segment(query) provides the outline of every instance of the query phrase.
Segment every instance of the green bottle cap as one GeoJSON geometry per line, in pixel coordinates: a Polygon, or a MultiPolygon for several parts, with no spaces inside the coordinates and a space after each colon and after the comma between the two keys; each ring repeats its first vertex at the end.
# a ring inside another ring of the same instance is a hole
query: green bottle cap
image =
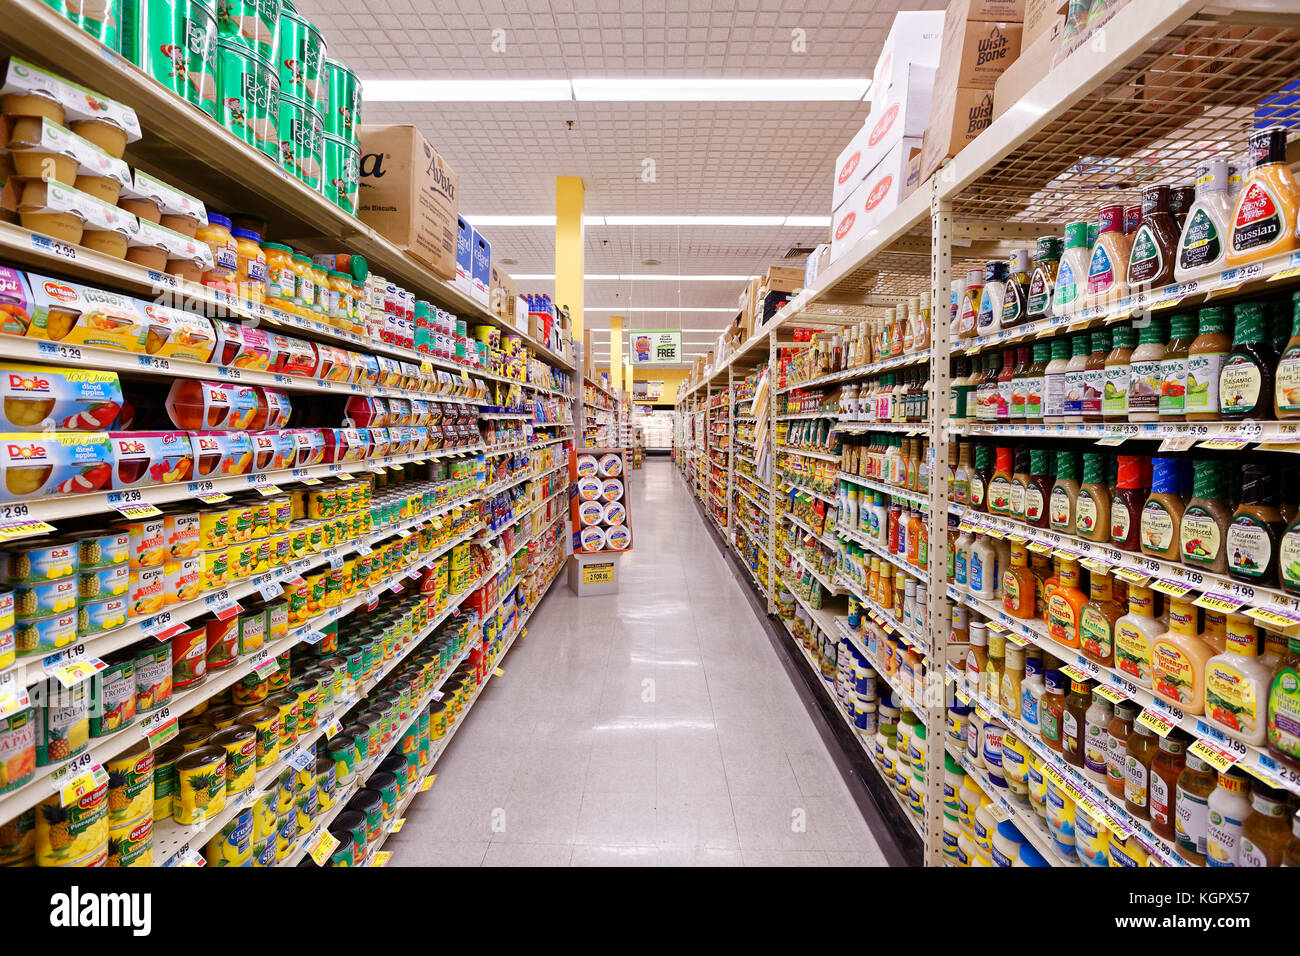
{"type": "Polygon", "coordinates": [[[1037,237],[1034,259],[1036,263],[1052,261],[1059,261],[1062,253],[1062,239],[1054,236],[1037,237]]]}
{"type": "Polygon", "coordinates": [[[1101,330],[1093,333],[1091,338],[1092,352],[1109,352],[1111,348],[1111,336],[1109,330],[1101,330]]]}
{"type": "Polygon", "coordinates": [[[1163,319],[1154,316],[1147,325],[1140,330],[1139,345],[1154,344],[1163,344],[1167,341],[1166,331],[1163,319]]]}
{"type": "Polygon", "coordinates": [[[1214,460],[1195,460],[1193,464],[1193,497],[1215,499],[1222,497],[1222,484],[1219,463],[1214,460]]]}
{"type": "Polygon", "coordinates": [[[1089,337],[1087,333],[1082,333],[1075,336],[1072,341],[1072,357],[1085,356],[1089,354],[1090,348],[1089,337]]]}
{"type": "Polygon", "coordinates": [[[1033,345],[1032,358],[1034,363],[1045,362],[1049,360],[1051,353],[1051,346],[1045,342],[1038,342],[1033,345]]]}
{"type": "Polygon", "coordinates": [[[992,447],[985,445],[977,445],[975,449],[975,461],[976,467],[981,469],[992,467],[992,447]]]}
{"type": "Polygon", "coordinates": [[[1263,341],[1265,336],[1265,324],[1266,320],[1264,306],[1261,302],[1238,303],[1234,308],[1234,334],[1233,345],[1255,344],[1263,341]]]}
{"type": "Polygon", "coordinates": [[[1190,338],[1196,334],[1197,319],[1194,314],[1187,313],[1174,316],[1171,320],[1170,333],[1171,340],[1190,338]]]}
{"type": "Polygon", "coordinates": [[[1227,308],[1220,306],[1214,306],[1201,309],[1198,316],[1199,322],[1199,334],[1220,333],[1226,331],[1228,315],[1227,308]]]}
{"type": "Polygon", "coordinates": [[[1065,249],[1082,248],[1089,248],[1088,237],[1088,221],[1077,221],[1065,225],[1065,249]]]}
{"type": "MultiPolygon", "coordinates": [[[[1053,360],[1060,359],[1068,359],[1070,356],[1070,340],[1065,338],[1059,338],[1052,341],[1051,346],[1051,356],[1053,360]]],[[[1299,308],[1296,315],[1300,315],[1300,310],[1299,308]]]]}
{"type": "Polygon", "coordinates": [[[1056,451],[1055,456],[1056,475],[1059,480],[1071,480],[1076,478],[1078,473],[1077,453],[1070,451],[1056,451]]]}
{"type": "Polygon", "coordinates": [[[1049,452],[1042,449],[1032,449],[1030,453],[1031,462],[1030,469],[1031,475],[1047,475],[1049,466],[1049,452]]]}
{"type": "Polygon", "coordinates": [[[1089,452],[1083,454],[1083,483],[1099,484],[1103,481],[1105,457],[1102,453],[1095,453],[1089,452]]]}
{"type": "Polygon", "coordinates": [[[1132,348],[1135,342],[1134,329],[1128,325],[1120,325],[1113,329],[1113,349],[1132,348]]]}

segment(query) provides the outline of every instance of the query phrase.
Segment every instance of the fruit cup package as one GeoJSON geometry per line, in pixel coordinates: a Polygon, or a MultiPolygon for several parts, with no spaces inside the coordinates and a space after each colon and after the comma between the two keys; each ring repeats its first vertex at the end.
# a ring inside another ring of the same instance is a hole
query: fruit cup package
{"type": "Polygon", "coordinates": [[[368,429],[370,441],[370,458],[381,458],[390,454],[391,444],[389,429],[381,427],[372,427],[368,429]]]}
{"type": "Polygon", "coordinates": [[[50,496],[88,493],[107,487],[112,475],[112,451],[106,434],[69,432],[56,434],[0,433],[0,470],[3,474],[3,485],[0,489],[0,500],[17,500],[50,496]]]}
{"type": "Polygon", "coordinates": [[[316,378],[336,382],[348,382],[351,372],[351,364],[346,351],[332,346],[322,344],[317,346],[318,361],[316,368],[311,375],[316,378]]]}
{"type": "Polygon", "coordinates": [[[15,335],[21,336],[26,335],[30,325],[33,305],[25,274],[7,266],[0,266],[0,334],[15,335]]]}
{"type": "Polygon", "coordinates": [[[27,333],[29,337],[52,340],[69,345],[91,346],[137,353],[144,353],[148,326],[134,299],[115,293],[74,284],[28,272],[27,278],[32,300],[31,322],[27,333]]]}
{"type": "MultiPolygon", "coordinates": [[[[191,237],[198,228],[208,224],[206,208],[202,201],[136,168],[133,181],[123,192],[124,197],[137,203],[147,203],[147,206],[129,206],[145,221],[148,214],[137,209],[156,209],[158,218],[148,215],[148,220],[191,237]]],[[[211,269],[211,250],[209,246],[208,262],[211,269]]]]}
{"type": "Polygon", "coordinates": [[[296,454],[296,446],[291,433],[279,430],[248,433],[253,446],[254,456],[253,471],[259,473],[284,469],[292,467],[296,454]]]}
{"type": "Polygon", "coordinates": [[[318,362],[315,344],[291,336],[275,333],[269,336],[271,351],[271,360],[269,370],[277,373],[301,376],[312,376],[318,362]]]}
{"type": "Polygon", "coordinates": [[[224,366],[262,371],[269,370],[271,346],[269,337],[263,329],[246,326],[234,321],[218,320],[216,324],[217,344],[213,360],[224,366]]]}
{"type": "Polygon", "coordinates": [[[430,403],[426,401],[413,398],[410,402],[410,418],[411,424],[419,426],[427,426],[430,422],[430,403]]]}
{"type": "Polygon", "coordinates": [[[399,361],[393,358],[378,355],[377,362],[379,368],[378,377],[378,384],[387,387],[399,387],[402,375],[399,361]]]}
{"type": "Polygon", "coordinates": [[[250,470],[253,459],[253,446],[246,431],[229,432],[191,432],[191,440],[195,457],[194,479],[212,479],[243,475],[250,470]]]}
{"type": "Polygon", "coordinates": [[[358,384],[370,386],[379,385],[380,371],[379,361],[375,356],[364,353],[355,353],[354,368],[354,381],[358,384]],[[359,365],[359,370],[355,367],[359,365]]]}
{"type": "Polygon", "coordinates": [[[305,467],[318,464],[324,461],[325,445],[324,437],[320,429],[295,429],[290,432],[294,438],[296,450],[294,467],[305,467]]]}
{"type": "Polygon", "coordinates": [[[151,303],[141,303],[141,307],[148,325],[145,346],[146,354],[162,357],[188,359],[200,362],[208,362],[212,357],[216,342],[216,337],[211,320],[197,314],[151,303]]]}
{"type": "Polygon", "coordinates": [[[85,176],[104,180],[102,187],[92,180],[102,201],[116,203],[118,191],[130,184],[131,175],[127,164],[47,117],[17,117],[11,119],[8,148],[13,154],[15,173],[14,181],[25,179],[53,179],[68,185],[85,176]]]}
{"type": "Polygon", "coordinates": [[[386,425],[407,425],[411,424],[410,416],[411,408],[409,400],[401,398],[393,398],[388,401],[389,413],[386,425]]]}
{"type": "Polygon", "coordinates": [[[354,396],[348,398],[345,405],[345,417],[355,427],[383,426],[386,422],[386,405],[383,400],[367,396],[354,396]]]}
{"type": "Polygon", "coordinates": [[[115,372],[0,362],[0,395],[4,399],[0,408],[0,427],[36,431],[49,430],[97,431],[113,426],[122,408],[123,398],[118,377],[115,372]]]}
{"type": "Polygon", "coordinates": [[[280,391],[267,388],[255,387],[259,398],[258,409],[252,420],[246,427],[254,430],[287,428],[293,405],[288,395],[280,391]]]}
{"type": "MultiPolygon", "coordinates": [[[[16,207],[23,227],[64,242],[81,245],[117,259],[124,259],[131,239],[140,229],[135,216],[90,194],[58,182],[46,180],[29,180],[23,183],[16,207]]],[[[15,190],[6,189],[6,203],[15,190]]]]}
{"type": "Polygon", "coordinates": [[[241,430],[247,428],[264,409],[265,399],[256,387],[220,382],[208,382],[180,379],[174,381],[164,405],[176,427],[188,430],[241,430]]]}
{"type": "Polygon", "coordinates": [[[155,432],[109,432],[109,439],[113,453],[114,466],[111,486],[114,490],[188,481],[193,470],[194,459],[192,445],[188,432],[180,431],[159,431],[155,432]]]}
{"type": "MultiPolygon", "coordinates": [[[[83,137],[90,138],[85,131],[77,128],[77,124],[90,123],[114,129],[122,145],[139,140],[142,135],[137,116],[131,108],[39,68],[17,57],[10,57],[0,92],[0,97],[32,97],[58,107],[64,115],[66,124],[74,127],[83,137]]],[[[47,108],[37,111],[22,109],[19,115],[51,115],[47,108]]],[[[104,148],[108,146],[96,135],[92,141],[104,148]]],[[[120,156],[120,149],[108,151],[120,156]]]]}
{"type": "Polygon", "coordinates": [[[324,461],[328,463],[347,462],[361,460],[368,448],[368,442],[364,442],[358,429],[338,428],[327,428],[323,430],[325,442],[324,461]]]}
{"type": "Polygon", "coordinates": [[[127,256],[128,260],[154,270],[165,270],[196,282],[206,272],[213,271],[214,263],[211,247],[205,242],[150,221],[142,217],[137,232],[131,237],[127,256]]]}

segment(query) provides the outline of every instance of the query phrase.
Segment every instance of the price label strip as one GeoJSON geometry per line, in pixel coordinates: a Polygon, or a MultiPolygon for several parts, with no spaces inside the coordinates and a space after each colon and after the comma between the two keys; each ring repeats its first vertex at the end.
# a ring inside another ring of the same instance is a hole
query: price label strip
{"type": "Polygon", "coordinates": [[[0,719],[14,712],[28,708],[30,704],[30,697],[27,691],[22,672],[11,670],[0,674],[0,719]]]}
{"type": "Polygon", "coordinates": [[[95,657],[83,657],[54,668],[52,673],[64,687],[70,688],[91,677],[108,666],[105,662],[95,657]]]}
{"type": "Polygon", "coordinates": [[[61,802],[66,806],[108,783],[108,775],[100,763],[94,760],[90,753],[83,753],[55,771],[47,780],[53,791],[59,794],[61,802]]]}
{"type": "Polygon", "coordinates": [[[318,866],[324,866],[339,845],[339,840],[327,830],[322,830],[312,841],[307,848],[307,853],[318,866]]]}
{"type": "Polygon", "coordinates": [[[115,509],[126,519],[134,521],[143,520],[161,515],[162,511],[150,502],[116,505],[115,509]]]}
{"type": "Polygon", "coordinates": [[[438,775],[435,773],[425,778],[418,788],[418,792],[425,792],[431,788],[438,775]]]}
{"type": "Polygon", "coordinates": [[[156,749],[174,738],[179,733],[178,718],[171,714],[169,707],[165,706],[157,711],[150,714],[141,721],[141,728],[145,733],[151,749],[156,749]]]}
{"type": "Polygon", "coordinates": [[[1250,439],[1242,438],[1221,437],[1202,441],[1195,447],[1217,450],[1238,451],[1250,444],[1250,439]]]}
{"type": "Polygon", "coordinates": [[[1208,591],[1193,601],[1194,605],[1204,609],[1224,613],[1234,613],[1246,603],[1224,592],[1214,591],[1208,591]]]}
{"type": "Polygon", "coordinates": [[[44,521],[32,519],[18,521],[0,522],[0,541],[9,541],[40,534],[46,534],[56,531],[55,526],[44,521]]]}
{"type": "Polygon", "coordinates": [[[1244,613],[1258,621],[1262,624],[1275,630],[1284,631],[1300,626],[1300,616],[1290,609],[1277,606],[1272,606],[1268,608],[1247,608],[1244,613]]]}
{"type": "Polygon", "coordinates": [[[1191,589],[1177,581],[1162,578],[1152,581],[1150,587],[1154,590],[1156,590],[1175,598],[1180,598],[1189,593],[1191,589]]]}
{"type": "Polygon", "coordinates": [[[1225,773],[1238,760],[1240,755],[1215,745],[1203,739],[1197,739],[1190,745],[1189,750],[1216,769],[1220,773],[1225,773]]]}
{"type": "Polygon", "coordinates": [[[1137,722],[1142,724],[1162,738],[1167,737],[1174,727],[1174,722],[1169,717],[1162,713],[1151,709],[1144,709],[1138,717],[1137,722]]]}
{"type": "Polygon", "coordinates": [[[198,496],[198,500],[202,501],[209,504],[216,504],[231,500],[231,496],[220,492],[214,492],[198,496]]]}

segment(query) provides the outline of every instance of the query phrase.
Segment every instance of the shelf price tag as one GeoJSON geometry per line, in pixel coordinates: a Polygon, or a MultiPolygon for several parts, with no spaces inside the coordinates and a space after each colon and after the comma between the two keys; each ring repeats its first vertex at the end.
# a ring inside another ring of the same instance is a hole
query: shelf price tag
{"type": "Polygon", "coordinates": [[[1250,443],[1250,439],[1244,438],[1227,437],[1225,436],[1201,441],[1196,447],[1217,450],[1237,451],[1245,447],[1250,443]]]}
{"type": "Polygon", "coordinates": [[[1178,436],[1176,437],[1168,437],[1164,439],[1158,449],[1161,453],[1170,452],[1179,452],[1189,450],[1196,442],[1196,437],[1178,436]]]}
{"type": "Polygon", "coordinates": [[[1194,600],[1193,604],[1204,609],[1224,613],[1233,613],[1243,606],[1245,602],[1237,599],[1227,593],[1216,591],[1209,591],[1194,600]]]}
{"type": "Polygon", "coordinates": [[[314,629],[307,632],[302,639],[304,643],[311,645],[316,645],[325,638],[324,632],[314,629]]]}
{"type": "Polygon", "coordinates": [[[12,713],[30,706],[30,700],[21,672],[12,670],[0,674],[0,719],[12,713]]]}
{"type": "Polygon", "coordinates": [[[182,621],[176,621],[170,611],[162,611],[157,614],[141,622],[140,626],[141,632],[148,636],[154,637],[161,641],[166,640],[185,629],[186,623],[182,621]]]}
{"type": "MultiPolygon", "coordinates": [[[[97,657],[79,656],[55,668],[52,673],[64,687],[70,688],[94,675],[108,666],[97,657]]],[[[77,649],[83,656],[85,652],[84,645],[78,645],[77,649]]]]}
{"type": "Polygon", "coordinates": [[[394,819],[389,829],[389,834],[394,834],[399,833],[405,824],[406,818],[403,817],[394,819]]]}
{"type": "Polygon", "coordinates": [[[315,759],[314,750],[296,745],[285,759],[288,765],[299,771],[303,771],[314,765],[315,759]]]}
{"type": "Polygon", "coordinates": [[[275,657],[271,655],[269,650],[263,650],[256,653],[261,657],[255,656],[255,663],[253,669],[253,673],[259,677],[265,679],[278,668],[278,663],[275,657]]]}
{"type": "Polygon", "coordinates": [[[1077,667],[1071,664],[1063,664],[1060,668],[1061,672],[1075,681],[1082,682],[1089,680],[1089,675],[1077,667]]]}
{"type": "Polygon", "coordinates": [[[393,855],[391,851],[378,851],[373,858],[372,866],[378,868],[386,867],[393,855]]]}
{"type": "Polygon", "coordinates": [[[322,830],[311,842],[307,849],[307,853],[316,864],[323,867],[338,846],[340,841],[327,830],[322,830]]]}
{"type": "Polygon", "coordinates": [[[1172,597],[1179,598],[1189,593],[1191,589],[1177,581],[1162,578],[1152,581],[1150,587],[1154,590],[1159,591],[1172,597]]]}
{"type": "Polygon", "coordinates": [[[265,480],[263,483],[256,483],[255,487],[258,492],[265,497],[270,497],[282,494],[282,490],[276,485],[265,480]]]}
{"type": "Polygon", "coordinates": [[[155,749],[173,739],[178,734],[178,718],[170,712],[170,706],[165,706],[147,715],[141,722],[141,729],[145,732],[150,748],[155,749]]]}
{"type": "Polygon", "coordinates": [[[1238,760],[1241,755],[1222,748],[1203,739],[1197,739],[1190,745],[1189,750],[1216,769],[1219,773],[1224,773],[1238,760]]]}
{"type": "Polygon", "coordinates": [[[308,477],[306,478],[300,479],[302,484],[313,486],[322,484],[321,479],[314,477],[308,477]]]}
{"type": "Polygon", "coordinates": [[[438,775],[436,773],[428,776],[420,785],[417,792],[426,792],[432,786],[438,775]]]}
{"type": "Polygon", "coordinates": [[[1300,626],[1300,616],[1290,609],[1277,606],[1266,608],[1247,608],[1244,613],[1263,624],[1276,630],[1283,631],[1300,626]]]}
{"type": "Polygon", "coordinates": [[[1137,722],[1142,724],[1157,734],[1162,738],[1167,737],[1174,727],[1174,722],[1164,714],[1151,709],[1144,709],[1138,717],[1137,722]]]}
{"type": "Polygon", "coordinates": [[[327,739],[331,739],[342,730],[340,719],[336,716],[328,721],[324,726],[323,731],[327,739]]]}
{"type": "Polygon", "coordinates": [[[214,492],[206,494],[199,495],[197,499],[208,504],[218,504],[230,500],[231,496],[220,492],[214,492]]]}
{"type": "Polygon", "coordinates": [[[56,530],[54,526],[44,521],[33,519],[10,522],[0,522],[0,542],[13,540],[34,535],[50,533],[56,530]]]}
{"type": "Polygon", "coordinates": [[[90,792],[108,783],[108,775],[100,763],[95,761],[91,753],[86,752],[71,760],[53,772],[46,781],[54,792],[58,793],[63,804],[68,805],[90,792]]]}
{"type": "Polygon", "coordinates": [[[137,504],[123,504],[114,507],[126,519],[136,521],[158,516],[162,514],[161,510],[151,503],[146,502],[137,504]]]}
{"type": "Polygon", "coordinates": [[[1114,688],[1104,684],[1098,684],[1093,689],[1096,694],[1109,702],[1113,705],[1120,703],[1127,699],[1126,696],[1121,693],[1114,688]]]}
{"type": "Polygon", "coordinates": [[[225,621],[241,612],[243,607],[229,593],[228,589],[223,589],[205,598],[205,607],[220,620],[225,621]]]}

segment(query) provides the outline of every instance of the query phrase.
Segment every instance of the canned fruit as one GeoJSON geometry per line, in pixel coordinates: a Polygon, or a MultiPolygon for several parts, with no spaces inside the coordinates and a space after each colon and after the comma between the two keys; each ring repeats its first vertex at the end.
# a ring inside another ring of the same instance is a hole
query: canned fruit
{"type": "Polygon", "coordinates": [[[108,833],[107,818],[107,783],[67,805],[62,804],[59,795],[54,795],[38,805],[36,816],[36,857],[39,866],[60,866],[73,865],[105,853],[108,833]]]}
{"type": "Polygon", "coordinates": [[[120,526],[128,533],[130,542],[129,563],[132,570],[161,565],[167,556],[164,535],[164,521],[161,515],[154,518],[125,523],[120,526]]]}
{"type": "Polygon", "coordinates": [[[196,555],[189,557],[167,561],[164,565],[164,605],[188,602],[198,597],[201,592],[202,582],[202,557],[196,555]]]}
{"type": "Polygon", "coordinates": [[[110,827],[107,840],[107,859],[105,865],[109,867],[153,867],[153,846],[154,816],[147,815],[110,827]]]}
{"type": "Polygon", "coordinates": [[[78,612],[74,610],[59,614],[15,623],[14,633],[16,654],[21,655],[46,654],[73,644],[77,638],[78,612]]]}
{"type": "Polygon", "coordinates": [[[199,513],[199,545],[201,550],[218,549],[223,549],[228,545],[229,521],[229,510],[223,508],[203,511],[199,513]]]}
{"type": "Polygon", "coordinates": [[[128,595],[130,617],[144,617],[151,616],[162,610],[166,603],[165,597],[166,587],[166,569],[164,564],[131,570],[128,595]]]}
{"type": "Polygon", "coordinates": [[[17,545],[0,554],[0,575],[7,584],[30,584],[65,577],[76,572],[79,566],[77,545],[69,540],[37,544],[17,545]]]}
{"type": "Polygon", "coordinates": [[[172,814],[176,822],[187,825],[197,823],[212,818],[224,808],[226,793],[226,750],[219,746],[204,746],[186,754],[176,761],[177,788],[174,797],[172,814]]]}
{"type": "Polygon", "coordinates": [[[171,652],[170,641],[164,642],[151,641],[137,651],[134,662],[136,694],[136,711],[143,714],[163,706],[171,699],[173,689],[171,652]]]}
{"type": "Polygon", "coordinates": [[[171,642],[173,688],[177,689],[187,687],[197,683],[205,678],[207,671],[207,640],[206,627],[200,626],[182,632],[173,636],[171,642]]]}
{"type": "Polygon", "coordinates": [[[33,858],[36,844],[35,824],[35,808],[29,808],[0,827],[0,866],[12,866],[33,858]]]}
{"type": "Polygon", "coordinates": [[[239,655],[239,638],[238,619],[233,617],[225,621],[214,619],[206,622],[207,667],[209,671],[222,669],[236,662],[239,655]]]}
{"type": "Polygon", "coordinates": [[[278,81],[269,62],[222,36],[217,42],[217,80],[218,84],[217,119],[233,134],[278,161],[279,157],[278,114],[278,81]]]}
{"type": "MultiPolygon", "coordinates": [[[[16,789],[29,781],[34,774],[36,763],[35,734],[35,717],[32,709],[25,708],[0,719],[0,793],[16,789]]],[[[0,837],[4,836],[4,828],[0,828],[0,837]]],[[[4,847],[0,847],[1,855],[4,847]]]]}
{"type": "Polygon", "coordinates": [[[219,867],[239,867],[252,865],[252,841],[254,826],[252,807],[240,812],[222,828],[220,832],[206,843],[203,850],[203,855],[207,865],[219,867]]]}
{"type": "Polygon", "coordinates": [[[134,655],[116,656],[106,662],[108,666],[91,677],[91,711],[89,732],[92,737],[99,737],[112,733],[133,723],[136,717],[136,691],[134,671],[134,655]]]}
{"type": "Polygon", "coordinates": [[[236,724],[216,733],[210,740],[213,745],[222,747],[226,753],[225,768],[226,793],[233,795],[249,789],[254,785],[257,735],[253,727],[245,724],[236,724]]]}
{"type": "Polygon", "coordinates": [[[77,592],[80,599],[93,600],[110,597],[125,597],[130,589],[131,569],[126,560],[116,564],[90,569],[83,569],[77,573],[77,592]]]}
{"type": "Polygon", "coordinates": [[[153,776],[154,758],[147,741],[141,741],[136,747],[108,762],[105,768],[108,774],[108,811],[110,826],[118,826],[147,815],[152,811],[154,800],[153,776]]]}
{"type": "Polygon", "coordinates": [[[14,586],[14,613],[18,621],[58,614],[76,606],[77,600],[77,577],[73,575],[33,584],[19,584],[14,586]]]}
{"type": "Polygon", "coordinates": [[[251,726],[256,734],[256,768],[260,771],[274,764],[278,758],[281,744],[279,710],[272,706],[260,706],[243,711],[238,715],[240,724],[251,726]]]}

